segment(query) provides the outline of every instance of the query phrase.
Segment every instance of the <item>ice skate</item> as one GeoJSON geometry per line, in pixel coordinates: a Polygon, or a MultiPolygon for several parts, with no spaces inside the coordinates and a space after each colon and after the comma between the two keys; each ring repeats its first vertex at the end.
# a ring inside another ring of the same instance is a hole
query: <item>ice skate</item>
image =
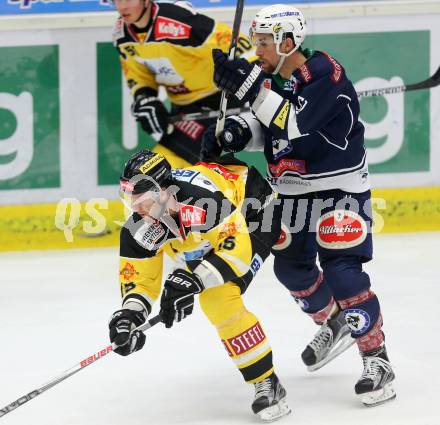
{"type": "Polygon", "coordinates": [[[362,374],[355,386],[355,391],[361,398],[362,402],[365,406],[372,407],[386,402],[395,398],[396,396],[392,381],[394,380],[395,376],[387,356],[385,345],[372,351],[362,354],[364,369],[362,374]]]}
{"type": "Polygon", "coordinates": [[[321,325],[320,329],[315,335],[312,341],[307,346],[301,355],[303,361],[309,371],[315,371],[322,367],[347,349],[356,342],[351,336],[350,329],[346,323],[343,311],[341,311],[334,317],[329,319],[321,325]]]}
{"type": "Polygon", "coordinates": [[[252,406],[252,411],[256,414],[265,422],[270,422],[275,421],[288,414],[292,411],[287,404],[286,397],[286,392],[284,388],[277,377],[274,372],[272,375],[254,384],[255,388],[255,397],[252,406]]]}

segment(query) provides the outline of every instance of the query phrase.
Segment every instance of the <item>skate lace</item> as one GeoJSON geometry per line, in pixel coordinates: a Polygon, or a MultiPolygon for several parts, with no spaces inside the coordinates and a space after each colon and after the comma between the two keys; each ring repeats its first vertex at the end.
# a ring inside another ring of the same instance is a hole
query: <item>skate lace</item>
{"type": "Polygon", "coordinates": [[[391,368],[388,362],[380,357],[367,356],[363,358],[364,370],[361,376],[361,379],[370,379],[374,381],[380,373],[381,368],[388,372],[391,368]]]}
{"type": "Polygon", "coordinates": [[[255,397],[256,399],[263,396],[269,396],[272,387],[270,378],[266,378],[261,381],[255,383],[255,397]]]}
{"type": "Polygon", "coordinates": [[[323,324],[321,328],[315,335],[313,339],[309,344],[315,352],[317,352],[324,348],[330,340],[332,333],[330,329],[327,324],[323,324]]]}

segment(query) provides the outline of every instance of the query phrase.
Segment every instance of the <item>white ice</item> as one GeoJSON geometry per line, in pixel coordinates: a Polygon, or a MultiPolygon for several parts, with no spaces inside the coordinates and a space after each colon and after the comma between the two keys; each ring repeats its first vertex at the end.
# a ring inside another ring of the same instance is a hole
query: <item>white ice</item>
{"type": "MultiPolygon", "coordinates": [[[[355,396],[353,387],[363,368],[355,346],[321,370],[308,373],[300,360],[300,353],[315,331],[315,327],[292,300],[287,292],[275,279],[271,271],[272,261],[268,260],[245,296],[246,304],[260,319],[272,343],[276,370],[287,391],[293,414],[279,422],[306,425],[436,425],[440,424],[440,361],[439,320],[440,281],[438,268],[440,248],[440,233],[382,235],[375,237],[375,259],[366,267],[372,279],[373,288],[380,298],[384,317],[388,351],[396,372],[397,400],[375,408],[364,408],[355,396]]],[[[193,315],[168,331],[160,324],[148,331],[146,347],[141,351],[125,359],[112,353],[0,419],[6,425],[68,425],[259,424],[250,409],[254,388],[245,384],[225,352],[212,327],[197,306],[193,315]]],[[[117,248],[105,249],[9,253],[0,255],[0,408],[47,382],[107,345],[107,321],[110,314],[119,307],[117,248]]]]}

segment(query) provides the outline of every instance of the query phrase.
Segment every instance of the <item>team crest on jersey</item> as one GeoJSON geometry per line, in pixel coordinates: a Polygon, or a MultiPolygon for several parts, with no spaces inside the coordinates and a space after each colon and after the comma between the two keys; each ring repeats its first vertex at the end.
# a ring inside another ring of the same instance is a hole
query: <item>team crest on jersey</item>
{"type": "Polygon", "coordinates": [[[354,309],[348,309],[344,310],[345,319],[348,326],[353,333],[357,335],[363,334],[369,327],[371,322],[369,314],[365,311],[361,309],[357,309],[353,308],[354,309]]]}
{"type": "Polygon", "coordinates": [[[295,110],[297,114],[304,110],[307,105],[308,101],[301,96],[298,96],[297,99],[297,105],[295,105],[295,110]]]}
{"type": "Polygon", "coordinates": [[[291,141],[280,139],[274,139],[276,140],[272,140],[272,146],[273,156],[274,160],[276,160],[292,151],[293,147],[293,145],[291,141]]]}
{"type": "Polygon", "coordinates": [[[316,236],[318,244],[324,248],[333,249],[346,249],[360,245],[366,238],[367,234],[367,226],[365,220],[358,214],[352,211],[346,210],[334,210],[321,216],[317,224],[316,236]]]}
{"type": "Polygon", "coordinates": [[[206,220],[206,211],[202,208],[193,205],[181,204],[179,210],[179,215],[181,223],[184,227],[189,227],[193,225],[201,225],[205,224],[206,220]]]}
{"type": "Polygon", "coordinates": [[[170,18],[160,16],[155,20],[154,35],[156,40],[169,39],[186,39],[190,37],[191,30],[191,26],[170,18]]]}

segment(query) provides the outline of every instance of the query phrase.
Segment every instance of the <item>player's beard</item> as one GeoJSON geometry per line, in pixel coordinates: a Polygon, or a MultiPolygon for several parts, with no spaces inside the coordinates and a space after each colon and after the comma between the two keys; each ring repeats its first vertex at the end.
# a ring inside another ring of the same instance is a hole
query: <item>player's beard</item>
{"type": "Polygon", "coordinates": [[[273,73],[271,72],[276,68],[274,67],[266,61],[265,61],[262,68],[263,68],[263,71],[268,74],[269,74],[273,73]]]}

